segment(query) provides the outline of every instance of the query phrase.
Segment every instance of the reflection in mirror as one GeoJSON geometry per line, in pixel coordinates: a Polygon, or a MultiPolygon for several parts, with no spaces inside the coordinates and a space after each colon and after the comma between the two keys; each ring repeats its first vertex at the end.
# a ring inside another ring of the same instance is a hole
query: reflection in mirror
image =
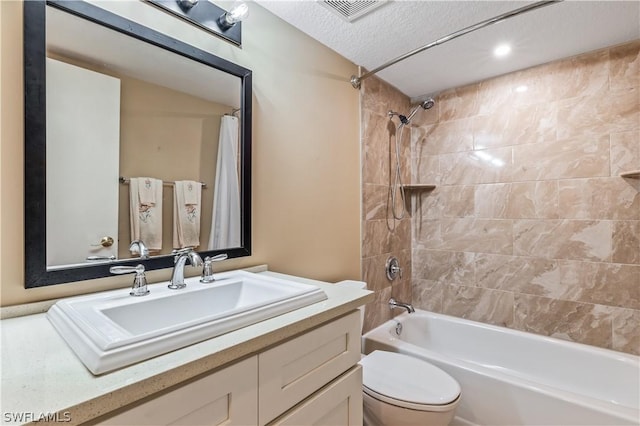
{"type": "Polygon", "coordinates": [[[172,266],[172,249],[193,246],[204,254],[227,253],[231,258],[250,254],[250,166],[251,72],[241,67],[83,2],[52,2],[45,8],[43,1],[25,5],[25,30],[26,162],[25,180],[26,287],[31,287],[108,276],[108,265],[139,262],[139,250],[130,250],[132,241],[143,240],[152,258],[143,262],[148,270],[172,266]],[[46,110],[30,96],[39,91],[46,93],[46,110]],[[31,211],[30,206],[46,199],[44,211],[31,211]],[[46,186],[36,174],[39,165],[46,170],[46,186]],[[45,17],[46,32],[39,17],[45,17]],[[38,152],[45,145],[47,153],[38,152]]]}

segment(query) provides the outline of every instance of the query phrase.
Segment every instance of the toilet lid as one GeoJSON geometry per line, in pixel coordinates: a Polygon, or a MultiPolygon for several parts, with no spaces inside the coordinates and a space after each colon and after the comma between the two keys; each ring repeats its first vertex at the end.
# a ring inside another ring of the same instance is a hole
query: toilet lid
{"type": "Polygon", "coordinates": [[[363,384],[365,388],[386,399],[392,399],[394,404],[404,406],[403,402],[413,405],[446,405],[454,401],[459,397],[461,390],[456,380],[437,367],[423,360],[403,354],[383,351],[375,351],[359,361],[363,368],[363,384]]]}

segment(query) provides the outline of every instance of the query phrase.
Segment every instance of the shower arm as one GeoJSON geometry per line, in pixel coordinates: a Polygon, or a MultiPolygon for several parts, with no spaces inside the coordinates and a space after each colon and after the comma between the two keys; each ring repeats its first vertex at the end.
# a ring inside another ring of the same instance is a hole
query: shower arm
{"type": "Polygon", "coordinates": [[[388,62],[360,76],[352,75],[350,81],[354,88],[359,89],[363,80],[385,69],[390,66],[431,48],[447,42],[464,35],[482,28],[539,8],[564,1],[562,0],[551,0],[549,1],[540,1],[502,14],[470,26],[450,34],[428,44],[415,49],[388,62]]]}

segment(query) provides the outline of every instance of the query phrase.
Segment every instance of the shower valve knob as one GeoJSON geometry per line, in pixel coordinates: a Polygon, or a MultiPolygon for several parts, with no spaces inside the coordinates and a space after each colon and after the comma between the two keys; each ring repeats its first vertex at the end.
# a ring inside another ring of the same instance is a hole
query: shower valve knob
{"type": "Polygon", "coordinates": [[[397,258],[392,256],[393,257],[389,257],[385,265],[386,275],[389,280],[392,281],[396,278],[402,279],[402,269],[399,265],[399,262],[397,258]]]}

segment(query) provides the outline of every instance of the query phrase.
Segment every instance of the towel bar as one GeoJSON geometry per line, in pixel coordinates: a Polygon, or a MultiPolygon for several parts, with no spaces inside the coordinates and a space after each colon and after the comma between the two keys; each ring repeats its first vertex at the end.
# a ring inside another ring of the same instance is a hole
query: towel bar
{"type": "MultiPolygon", "coordinates": [[[[119,182],[122,184],[129,184],[131,179],[123,177],[119,177],[119,182]]],[[[176,182],[172,181],[163,181],[163,186],[174,186],[176,182]]],[[[207,187],[206,183],[200,182],[202,185],[202,189],[207,188],[207,187]]]]}

